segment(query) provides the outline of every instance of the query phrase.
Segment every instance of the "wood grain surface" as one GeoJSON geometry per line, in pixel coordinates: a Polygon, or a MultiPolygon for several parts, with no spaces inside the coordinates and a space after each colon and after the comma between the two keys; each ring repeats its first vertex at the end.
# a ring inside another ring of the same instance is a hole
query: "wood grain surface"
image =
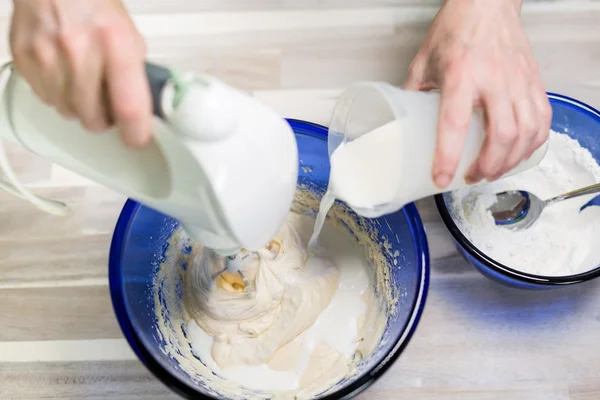
{"type": "MultiPolygon", "coordinates": [[[[107,281],[107,257],[112,230],[125,199],[121,196],[12,146],[9,153],[20,177],[39,194],[66,201],[73,211],[64,219],[46,215],[7,193],[0,192],[0,399],[104,399],[145,400],[178,398],[147,371],[127,346],[112,312],[107,281]]],[[[128,5],[148,43],[150,60],[197,71],[206,71],[249,92],[285,116],[327,124],[334,103],[342,87],[359,80],[384,80],[399,85],[442,0],[128,0],[128,5]]],[[[415,337],[391,370],[359,398],[365,399],[456,400],[600,400],[600,280],[553,292],[525,292],[498,286],[479,275],[458,256],[430,198],[417,203],[427,231],[431,254],[432,274],[427,306],[415,337]]],[[[564,93],[600,108],[600,1],[554,0],[527,1],[523,18],[548,90],[564,93]]],[[[0,0],[0,58],[9,59],[7,33],[11,1],[0,0]]]]}

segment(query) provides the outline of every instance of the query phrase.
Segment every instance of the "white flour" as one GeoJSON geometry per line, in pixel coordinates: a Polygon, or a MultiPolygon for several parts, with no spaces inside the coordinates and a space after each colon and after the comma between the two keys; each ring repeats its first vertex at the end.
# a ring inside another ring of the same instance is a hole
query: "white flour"
{"type": "Polygon", "coordinates": [[[510,190],[525,190],[531,192],[544,200],[569,191],[600,182],[600,167],[586,148],[581,147],[577,141],[564,134],[551,132],[549,149],[545,157],[538,166],[521,173],[484,186],[461,189],[452,193],[453,206],[451,211],[462,233],[478,248],[490,257],[511,268],[535,275],[548,276],[564,276],[585,272],[600,265],[600,249],[598,245],[600,234],[600,207],[592,206],[580,212],[580,208],[592,199],[595,195],[586,196],[562,202],[548,207],[533,226],[523,231],[512,231],[495,225],[492,216],[487,209],[495,200],[494,193],[510,190]]]}

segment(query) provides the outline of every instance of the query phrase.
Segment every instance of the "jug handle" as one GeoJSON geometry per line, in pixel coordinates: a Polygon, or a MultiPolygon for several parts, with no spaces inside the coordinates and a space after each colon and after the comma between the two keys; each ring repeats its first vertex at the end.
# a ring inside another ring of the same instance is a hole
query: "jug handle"
{"type": "MultiPolygon", "coordinates": [[[[0,178],[0,188],[28,201],[41,210],[57,216],[63,216],[68,214],[68,206],[63,202],[36,195],[29,190],[19,181],[10,164],[7,157],[2,140],[0,140],[0,172],[4,173],[4,178],[0,178]]],[[[166,68],[149,63],[145,63],[145,68],[151,90],[153,107],[153,114],[161,119],[165,119],[161,103],[163,88],[172,76],[171,72],[166,68]]],[[[13,70],[13,62],[9,61],[0,66],[0,78],[13,70]]],[[[9,120],[8,122],[14,132],[14,127],[12,121],[12,113],[7,109],[6,114],[9,120]]],[[[7,100],[3,106],[8,108],[7,100]]]]}

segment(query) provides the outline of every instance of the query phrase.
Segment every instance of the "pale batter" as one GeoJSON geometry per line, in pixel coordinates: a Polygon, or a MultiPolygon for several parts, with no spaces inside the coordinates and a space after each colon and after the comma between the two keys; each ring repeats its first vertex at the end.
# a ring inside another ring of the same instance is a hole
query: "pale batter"
{"type": "MultiPolygon", "coordinates": [[[[180,228],[167,238],[169,245],[160,261],[154,284],[154,296],[157,336],[161,343],[161,350],[177,363],[180,370],[204,392],[219,398],[240,399],[310,399],[324,393],[333,392],[351,383],[386,357],[388,340],[395,338],[386,328],[388,317],[394,317],[399,299],[404,294],[402,286],[391,283],[391,265],[399,265],[402,255],[392,251],[387,239],[380,239],[378,221],[363,218],[353,213],[343,203],[335,203],[328,213],[328,219],[315,251],[318,257],[307,271],[296,271],[289,265],[272,264],[266,268],[288,277],[291,283],[293,278],[311,285],[321,285],[337,274],[338,284],[325,309],[316,314],[316,322],[286,345],[282,345],[267,362],[233,366],[243,357],[251,355],[243,352],[237,355],[222,353],[215,358],[230,364],[224,367],[217,364],[213,355],[213,345],[222,339],[215,340],[197,324],[191,314],[208,315],[215,304],[204,298],[208,307],[198,307],[194,312],[184,300],[186,289],[198,251],[180,228]],[[319,276],[317,280],[305,279],[308,271],[319,276]],[[272,389],[260,391],[252,388],[263,387],[268,384],[272,389]]],[[[302,251],[285,254],[286,259],[300,259],[313,228],[321,197],[307,186],[300,186],[292,206],[291,224],[299,234],[296,241],[302,251]]],[[[273,323],[265,328],[265,332],[283,342],[293,333],[269,333],[277,325],[277,319],[294,317],[284,315],[278,309],[264,312],[273,317],[273,323]]],[[[229,277],[216,283],[222,291],[224,287],[244,293],[239,283],[229,277]]],[[[241,326],[236,330],[241,340],[252,343],[250,334],[244,334],[241,326]]],[[[259,359],[266,357],[266,347],[255,346],[259,359]]],[[[212,330],[231,329],[235,324],[230,321],[221,328],[212,326],[212,330]]],[[[293,239],[292,230],[281,231],[279,237],[287,235],[293,239]]],[[[246,259],[260,270],[257,259],[246,259]]],[[[252,281],[252,277],[250,264],[245,270],[252,281]]],[[[209,325],[216,320],[210,316],[204,324],[209,325]]],[[[221,343],[214,347],[225,351],[225,344],[221,343]]],[[[323,305],[322,293],[317,293],[322,299],[313,303],[323,305]]],[[[312,293],[314,289],[304,288],[303,293],[312,293]]],[[[301,330],[300,323],[294,329],[301,330]]]]}
{"type": "Polygon", "coordinates": [[[187,311],[192,318],[188,325],[188,332],[193,349],[208,367],[223,377],[251,389],[260,390],[293,391],[317,386],[324,390],[348,374],[354,358],[361,356],[355,351],[363,340],[366,312],[377,309],[367,264],[363,251],[348,233],[326,224],[319,238],[319,245],[308,253],[307,244],[315,222],[310,216],[290,213],[287,223],[270,244],[255,255],[248,255],[244,262],[244,272],[251,282],[255,281],[255,296],[244,296],[244,284],[236,274],[225,273],[213,283],[200,268],[190,268],[186,275],[184,297],[187,311]]]}

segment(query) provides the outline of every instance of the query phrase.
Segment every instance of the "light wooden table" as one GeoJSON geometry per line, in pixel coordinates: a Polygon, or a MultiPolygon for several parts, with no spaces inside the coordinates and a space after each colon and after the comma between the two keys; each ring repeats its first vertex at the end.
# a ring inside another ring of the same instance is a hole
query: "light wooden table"
{"type": "MultiPolygon", "coordinates": [[[[62,219],[46,215],[5,193],[0,193],[0,399],[107,399],[142,400],[177,399],[138,362],[123,339],[112,312],[107,283],[107,256],[111,233],[124,198],[15,148],[10,153],[20,175],[40,194],[63,199],[71,205],[74,212],[62,219]]],[[[441,0],[128,0],[137,23],[148,39],[151,60],[191,69],[208,71],[232,84],[248,90],[286,116],[326,124],[339,89],[357,80],[385,80],[399,85],[441,0]]],[[[432,263],[432,274],[427,307],[414,339],[394,367],[360,398],[367,399],[456,400],[600,400],[600,281],[552,292],[524,292],[501,287],[480,276],[458,256],[430,200],[418,203],[428,234],[432,263]]],[[[600,1],[528,1],[523,17],[548,88],[600,107],[600,1]]],[[[6,32],[10,8],[8,0],[0,0],[0,32],[6,32]]],[[[0,57],[8,58],[6,40],[0,44],[0,57]]]]}

